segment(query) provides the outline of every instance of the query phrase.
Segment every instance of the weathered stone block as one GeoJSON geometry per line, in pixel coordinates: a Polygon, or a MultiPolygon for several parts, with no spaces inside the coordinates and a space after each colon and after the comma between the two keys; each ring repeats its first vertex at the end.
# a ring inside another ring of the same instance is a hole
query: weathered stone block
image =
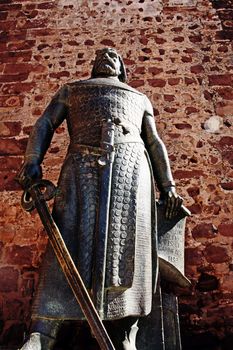
{"type": "Polygon", "coordinates": [[[144,85],[144,80],[132,80],[130,83],[131,86],[135,88],[139,87],[144,85]]]}
{"type": "Polygon", "coordinates": [[[4,139],[0,139],[0,156],[11,155],[23,155],[25,151],[26,147],[27,139],[25,139],[17,140],[13,138],[8,139],[6,138],[2,138],[4,139]]]}
{"type": "Polygon", "coordinates": [[[149,67],[148,72],[151,73],[153,74],[151,75],[156,75],[162,72],[163,72],[163,68],[153,67],[149,67]]]}
{"type": "Polygon", "coordinates": [[[4,84],[2,88],[2,92],[6,95],[15,95],[25,93],[25,92],[29,92],[35,87],[35,83],[21,82],[14,82],[12,83],[8,83],[4,84]]]}
{"type": "Polygon", "coordinates": [[[188,77],[185,77],[185,84],[187,85],[196,84],[197,83],[196,79],[188,77]]]}
{"type": "Polygon", "coordinates": [[[186,107],[185,111],[187,115],[188,115],[199,112],[199,110],[195,107],[190,106],[186,107]]]}
{"type": "Polygon", "coordinates": [[[174,177],[177,179],[190,178],[194,178],[199,177],[205,174],[203,172],[202,170],[198,170],[194,169],[195,170],[176,170],[174,173],[174,177]]]}
{"type": "Polygon", "coordinates": [[[183,42],[184,41],[184,37],[182,36],[178,36],[172,39],[174,40],[172,41],[177,42],[183,42]]]}
{"type": "Polygon", "coordinates": [[[0,270],[0,281],[1,279],[0,288],[0,292],[4,292],[4,293],[8,292],[17,291],[18,281],[19,273],[15,268],[11,267],[1,267],[0,270]]]}
{"type": "Polygon", "coordinates": [[[204,67],[201,65],[194,65],[196,66],[191,66],[190,71],[195,74],[199,74],[204,72],[204,67]]]}
{"type": "Polygon", "coordinates": [[[232,113],[233,109],[233,101],[222,101],[218,103],[217,102],[216,109],[216,113],[220,116],[232,116],[233,112],[232,113]]]}
{"type": "Polygon", "coordinates": [[[52,78],[58,79],[64,77],[68,77],[70,76],[70,72],[66,71],[62,71],[58,72],[54,73],[56,72],[52,73],[51,73],[48,75],[52,78]]]}
{"type": "Polygon", "coordinates": [[[15,74],[1,75],[0,78],[0,82],[5,82],[3,83],[10,82],[15,82],[24,81],[28,79],[29,73],[18,73],[20,74],[15,74]]]}
{"type": "Polygon", "coordinates": [[[230,182],[224,182],[220,183],[221,187],[225,190],[229,191],[233,190],[233,181],[228,181],[230,182]]]}
{"type": "Polygon", "coordinates": [[[5,250],[5,261],[10,264],[13,264],[22,266],[26,265],[27,266],[31,266],[32,262],[33,255],[33,251],[32,246],[23,246],[13,245],[11,246],[7,246],[5,250]]]}
{"type": "Polygon", "coordinates": [[[13,121],[15,122],[7,121],[0,121],[0,136],[4,137],[15,136],[19,135],[19,134],[21,130],[22,123],[19,121],[13,121]]]}
{"type": "Polygon", "coordinates": [[[181,60],[183,63],[187,63],[192,62],[192,56],[183,56],[182,55],[181,60]]]}
{"type": "Polygon", "coordinates": [[[190,206],[188,206],[188,208],[191,212],[191,214],[195,215],[200,214],[202,213],[202,209],[203,209],[201,204],[199,203],[195,203],[190,206]]]}
{"type": "Polygon", "coordinates": [[[0,191],[16,191],[21,189],[20,185],[16,182],[16,174],[17,174],[14,170],[14,172],[8,170],[6,171],[0,171],[0,191]]]}
{"type": "Polygon", "coordinates": [[[169,78],[168,80],[168,84],[172,86],[177,85],[180,83],[181,79],[179,78],[169,78]]]}
{"type": "Polygon", "coordinates": [[[166,85],[166,81],[162,79],[148,79],[148,82],[150,86],[155,87],[164,87],[166,85]]]}
{"type": "Polygon", "coordinates": [[[228,253],[227,249],[228,248],[213,244],[208,246],[207,246],[204,251],[204,253],[206,260],[210,263],[217,263],[215,264],[226,262],[230,260],[228,253]]]}
{"type": "Polygon", "coordinates": [[[205,273],[202,273],[199,278],[196,287],[199,291],[204,292],[210,291],[218,289],[219,285],[219,281],[218,280],[214,275],[210,275],[205,273]]]}
{"type": "Polygon", "coordinates": [[[231,87],[227,87],[223,88],[217,89],[218,94],[224,99],[229,100],[233,100],[233,88],[231,87]]]}
{"type": "Polygon", "coordinates": [[[200,34],[198,35],[193,35],[189,36],[190,43],[191,42],[195,44],[196,43],[200,43],[202,40],[202,35],[200,34]]]}
{"type": "Polygon", "coordinates": [[[218,226],[218,230],[221,235],[226,236],[233,237],[233,222],[229,222],[231,221],[224,223],[223,223],[218,226]]]}
{"type": "Polygon", "coordinates": [[[231,74],[220,74],[218,75],[209,75],[208,77],[210,86],[220,86],[218,85],[227,86],[232,86],[233,82],[233,75],[231,74]]]}
{"type": "Polygon", "coordinates": [[[185,251],[185,260],[187,265],[201,265],[203,261],[203,255],[201,251],[197,248],[186,248],[185,251]]]}
{"type": "Polygon", "coordinates": [[[187,123],[176,123],[175,126],[176,128],[181,130],[186,129],[192,129],[192,125],[187,123]]]}
{"type": "Polygon", "coordinates": [[[171,102],[175,100],[175,96],[174,95],[170,95],[166,94],[164,96],[164,100],[170,102],[171,102]]]}
{"type": "Polygon", "coordinates": [[[217,228],[211,223],[202,223],[195,226],[192,231],[192,236],[193,234],[194,239],[205,238],[214,238],[217,232],[217,228]]]}
{"type": "Polygon", "coordinates": [[[1,157],[0,158],[0,170],[7,171],[11,170],[15,170],[15,171],[19,170],[20,166],[22,163],[23,158],[21,157],[11,157],[3,156],[1,157]]]}

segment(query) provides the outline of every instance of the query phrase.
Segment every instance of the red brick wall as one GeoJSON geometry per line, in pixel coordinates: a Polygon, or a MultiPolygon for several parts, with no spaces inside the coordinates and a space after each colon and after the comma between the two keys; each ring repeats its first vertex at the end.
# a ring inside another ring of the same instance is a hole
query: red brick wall
{"type": "MultiPolygon", "coordinates": [[[[232,133],[233,63],[231,53],[232,25],[232,8],[229,1],[186,0],[180,1],[175,0],[159,1],[148,0],[130,1],[104,0],[88,1],[60,0],[48,1],[18,0],[14,1],[0,0],[0,101],[1,105],[0,126],[0,189],[1,193],[0,270],[0,342],[6,345],[15,344],[20,341],[29,321],[31,300],[38,277],[38,269],[46,244],[46,239],[36,213],[26,214],[20,207],[21,191],[14,178],[21,163],[30,129],[58,87],[70,80],[88,78],[96,48],[108,46],[116,47],[122,55],[127,66],[130,84],[148,95],[153,104],[159,132],[168,148],[172,167],[179,191],[193,215],[188,221],[186,233],[186,271],[193,284],[192,295],[182,295],[180,302],[182,331],[185,345],[191,334],[199,334],[192,339],[194,343],[207,344],[203,349],[215,349],[208,344],[222,344],[222,349],[228,349],[226,345],[232,335],[232,308],[233,265],[232,260],[233,238],[232,203],[233,181],[233,137],[232,133]]],[[[66,129],[63,125],[58,130],[44,162],[44,177],[56,181],[67,143],[66,129]]]]}

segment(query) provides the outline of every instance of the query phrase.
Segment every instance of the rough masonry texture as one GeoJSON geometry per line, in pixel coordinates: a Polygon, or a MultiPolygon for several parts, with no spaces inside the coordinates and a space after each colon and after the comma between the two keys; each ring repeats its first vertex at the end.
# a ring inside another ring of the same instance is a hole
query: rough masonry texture
{"type": "MultiPolygon", "coordinates": [[[[152,101],[159,132],[168,149],[172,167],[178,190],[193,215],[187,222],[186,239],[186,273],[193,285],[191,292],[181,293],[180,302],[181,326],[184,349],[231,349],[233,338],[233,263],[232,259],[233,241],[233,133],[233,68],[232,51],[233,25],[233,9],[231,0],[167,0],[162,1],[144,0],[129,1],[125,0],[55,0],[51,1],[31,0],[0,0],[0,101],[1,105],[0,126],[0,185],[1,197],[0,210],[1,214],[0,247],[0,344],[13,348],[20,343],[29,324],[32,297],[37,284],[39,267],[47,241],[36,213],[27,214],[20,207],[21,190],[14,179],[22,161],[29,133],[33,125],[58,87],[66,82],[89,77],[91,63],[97,49],[107,46],[114,47],[121,53],[127,67],[130,85],[145,93],[152,101]]],[[[66,125],[62,125],[57,131],[53,142],[44,161],[44,177],[56,182],[67,145],[66,125]]]]}

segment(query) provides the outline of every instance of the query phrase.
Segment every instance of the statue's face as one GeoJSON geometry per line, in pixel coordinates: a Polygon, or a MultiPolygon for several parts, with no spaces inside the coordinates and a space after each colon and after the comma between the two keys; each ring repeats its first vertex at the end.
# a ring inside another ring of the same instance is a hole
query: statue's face
{"type": "Polygon", "coordinates": [[[108,48],[109,49],[104,49],[97,52],[97,53],[94,65],[95,71],[96,76],[110,76],[117,77],[120,75],[121,71],[121,65],[118,54],[115,50],[108,48]]]}

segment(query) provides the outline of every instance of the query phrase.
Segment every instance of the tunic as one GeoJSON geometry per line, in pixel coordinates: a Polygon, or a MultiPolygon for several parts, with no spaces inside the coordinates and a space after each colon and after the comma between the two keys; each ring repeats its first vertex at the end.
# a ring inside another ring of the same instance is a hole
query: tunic
{"type": "MultiPolygon", "coordinates": [[[[102,159],[106,154],[101,147],[103,123],[110,121],[114,126],[114,157],[112,165],[112,172],[108,226],[103,320],[111,320],[129,316],[143,316],[150,313],[157,271],[155,201],[155,196],[152,169],[146,147],[146,133],[142,133],[146,118],[152,118],[148,108],[148,99],[142,94],[125,84],[100,78],[66,84],[54,97],[54,101],[65,103],[67,107],[66,119],[70,138],[70,143],[65,161],[62,167],[58,183],[58,191],[54,201],[53,216],[62,234],[66,244],[88,290],[93,296],[93,265],[95,260],[96,244],[95,236],[98,225],[98,217],[101,196],[100,183],[102,159]]],[[[33,306],[32,318],[60,319],[67,320],[84,318],[75,298],[62,272],[50,245],[49,244],[41,267],[40,280],[33,306]]],[[[55,129],[63,120],[48,119],[42,116],[35,126],[27,151],[28,156],[36,152],[43,158],[43,139],[46,135],[46,130],[55,129]]]]}

